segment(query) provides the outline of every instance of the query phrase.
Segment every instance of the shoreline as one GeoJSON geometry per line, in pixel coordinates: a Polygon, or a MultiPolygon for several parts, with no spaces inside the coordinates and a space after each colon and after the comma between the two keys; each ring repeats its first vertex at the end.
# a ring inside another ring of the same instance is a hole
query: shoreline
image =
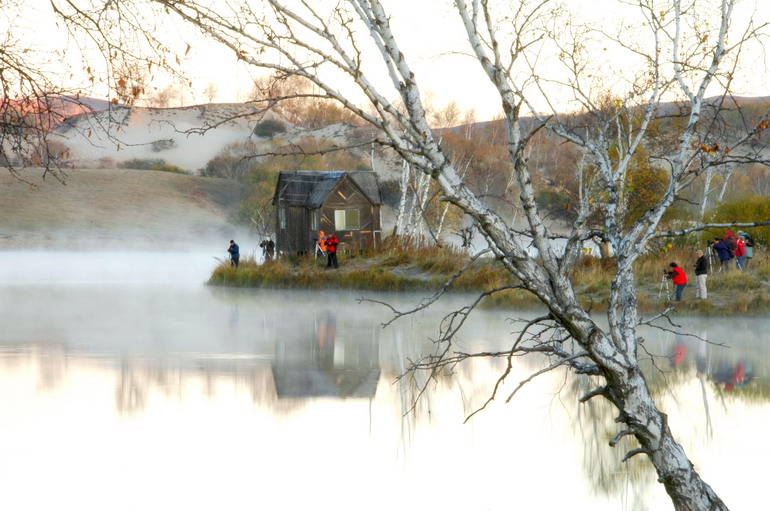
{"type": "MultiPolygon", "coordinates": [[[[457,257],[448,265],[446,260],[423,261],[400,252],[373,256],[344,257],[339,269],[327,269],[319,259],[299,258],[288,261],[281,259],[258,264],[251,258],[242,259],[238,270],[224,262],[214,269],[206,285],[218,287],[319,290],[328,289],[387,292],[423,292],[427,298],[443,288],[460,267],[457,257]]],[[[681,302],[669,302],[661,294],[661,282],[651,270],[658,262],[645,261],[637,274],[637,289],[638,311],[640,315],[657,314],[672,306],[671,315],[729,316],[734,315],[749,316],[770,313],[770,280],[764,267],[742,272],[737,270],[709,275],[708,283],[708,299],[696,301],[694,278],[687,284],[681,302]]],[[[595,260],[586,264],[573,279],[580,303],[588,310],[606,310],[611,280],[607,261],[595,260]]],[[[480,294],[487,290],[516,284],[512,276],[493,261],[487,260],[471,266],[464,274],[454,279],[446,291],[451,294],[480,294]]],[[[523,307],[536,309],[544,305],[527,291],[508,289],[484,298],[481,306],[488,309],[523,307]]],[[[668,284],[673,296],[673,284],[668,284]]]]}

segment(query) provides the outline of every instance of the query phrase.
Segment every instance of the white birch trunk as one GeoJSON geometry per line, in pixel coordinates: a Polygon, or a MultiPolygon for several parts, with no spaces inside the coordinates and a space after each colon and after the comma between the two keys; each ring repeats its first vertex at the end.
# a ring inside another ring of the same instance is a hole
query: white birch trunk
{"type": "Polygon", "coordinates": [[[443,227],[448,211],[450,205],[446,204],[442,212],[438,226],[436,232],[436,239],[440,239],[443,228],[443,227]]]}
{"type": "Polygon", "coordinates": [[[408,186],[411,172],[411,168],[409,164],[406,160],[402,160],[402,169],[400,179],[400,190],[401,194],[397,216],[395,224],[395,236],[403,236],[404,232],[404,224],[406,213],[405,211],[407,202],[408,186]]]}
{"type": "Polygon", "coordinates": [[[423,174],[420,184],[419,204],[419,208],[415,208],[414,227],[413,232],[418,232],[421,239],[424,235],[424,228],[426,220],[425,216],[428,197],[430,186],[430,176],[427,174],[423,174]]]}
{"type": "Polygon", "coordinates": [[[729,182],[736,169],[735,167],[732,167],[724,174],[723,179],[717,199],[718,202],[723,202],[729,182]]]}
{"type": "Polygon", "coordinates": [[[708,205],[708,197],[711,191],[711,183],[713,178],[714,172],[713,167],[709,167],[704,173],[704,187],[701,199],[700,205],[699,218],[704,221],[706,212],[708,205]]]}

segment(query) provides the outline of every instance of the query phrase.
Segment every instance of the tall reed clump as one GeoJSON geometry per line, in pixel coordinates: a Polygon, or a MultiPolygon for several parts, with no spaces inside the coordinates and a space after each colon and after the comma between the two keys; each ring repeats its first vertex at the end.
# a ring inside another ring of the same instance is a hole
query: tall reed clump
{"type": "Polygon", "coordinates": [[[413,265],[425,272],[441,274],[452,274],[459,270],[467,260],[469,255],[464,249],[450,245],[439,246],[422,244],[414,245],[405,245],[394,237],[387,237],[377,248],[365,250],[361,254],[363,258],[371,260],[379,260],[379,264],[386,267],[392,267],[408,265],[413,265]]]}
{"type": "Polygon", "coordinates": [[[575,266],[571,275],[573,283],[579,295],[599,295],[603,298],[608,297],[612,278],[616,272],[617,264],[615,258],[602,259],[594,257],[583,257],[575,266]]]}
{"type": "Polygon", "coordinates": [[[634,266],[637,282],[640,286],[646,283],[652,283],[659,284],[662,278],[663,270],[670,270],[670,263],[674,262],[685,271],[687,275],[694,275],[693,269],[696,259],[696,248],[688,247],[672,246],[666,245],[663,249],[649,252],[640,257],[634,266]]]}
{"type": "Polygon", "coordinates": [[[754,256],[750,261],[748,267],[749,272],[756,274],[760,278],[766,281],[770,281],[770,255],[765,251],[766,247],[755,247],[754,256]]]}
{"type": "Polygon", "coordinates": [[[709,276],[707,283],[710,290],[717,291],[735,291],[759,289],[763,286],[763,279],[758,278],[755,274],[738,270],[713,273],[709,276]]]}
{"type": "Polygon", "coordinates": [[[239,268],[230,267],[229,263],[224,263],[215,268],[207,284],[213,285],[237,287],[278,288],[313,288],[322,286],[322,276],[316,279],[312,278],[307,267],[299,266],[283,261],[271,261],[258,265],[253,258],[247,258],[240,262],[239,268]]]}
{"type": "Polygon", "coordinates": [[[487,290],[501,287],[516,284],[517,280],[506,270],[500,264],[493,260],[478,261],[467,269],[454,282],[452,288],[458,291],[474,291],[487,290]]]}

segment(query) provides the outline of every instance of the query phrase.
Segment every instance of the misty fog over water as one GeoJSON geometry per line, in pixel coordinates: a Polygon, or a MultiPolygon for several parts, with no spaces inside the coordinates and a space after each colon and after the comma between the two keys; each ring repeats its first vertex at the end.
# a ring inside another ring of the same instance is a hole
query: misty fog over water
{"type": "MultiPolygon", "coordinates": [[[[203,285],[221,254],[200,252],[59,252],[13,251],[0,255],[0,509],[22,510],[387,509],[501,510],[506,509],[672,509],[647,461],[637,457],[624,464],[625,448],[612,449],[606,444],[618,430],[610,410],[596,399],[580,407],[575,400],[594,386],[588,381],[557,372],[535,379],[507,405],[502,403],[517,383],[542,366],[541,360],[518,360],[495,402],[465,424],[464,419],[487,399],[504,366],[502,361],[482,360],[463,365],[431,387],[408,414],[417,397],[405,379],[398,379],[408,361],[431,351],[441,316],[464,301],[454,296],[430,310],[381,329],[389,311],[380,305],[356,301],[363,294],[329,290],[310,292],[210,288],[203,285]]],[[[770,417],[768,318],[682,318],[685,328],[715,344],[661,330],[645,331],[644,355],[656,356],[646,368],[652,389],[697,469],[733,509],[761,509],[765,471],[761,463],[770,453],[763,436],[770,417]]],[[[530,316],[522,311],[477,311],[458,340],[464,351],[509,348],[517,328],[505,319],[530,316]]],[[[420,295],[365,295],[407,307],[418,303],[420,295]]]]}

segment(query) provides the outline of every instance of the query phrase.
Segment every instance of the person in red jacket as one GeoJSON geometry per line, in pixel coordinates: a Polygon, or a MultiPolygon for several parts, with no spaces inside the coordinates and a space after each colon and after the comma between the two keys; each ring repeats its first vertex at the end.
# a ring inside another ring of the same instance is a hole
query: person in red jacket
{"type": "Polygon", "coordinates": [[[327,255],[328,259],[327,266],[328,267],[334,266],[334,268],[338,268],[338,264],[336,252],[337,252],[338,240],[335,235],[332,233],[326,237],[326,243],[327,255]]]}
{"type": "Polygon", "coordinates": [[[735,242],[735,248],[734,252],[736,260],[736,267],[741,270],[745,270],[745,263],[746,255],[745,242],[742,237],[739,236],[734,238],[735,242]]]}
{"type": "Polygon", "coordinates": [[[687,284],[687,278],[685,273],[683,269],[678,266],[675,262],[671,262],[669,266],[671,269],[670,271],[664,270],[666,277],[673,280],[673,282],[676,287],[675,300],[680,302],[682,295],[682,293],[687,284]]]}

